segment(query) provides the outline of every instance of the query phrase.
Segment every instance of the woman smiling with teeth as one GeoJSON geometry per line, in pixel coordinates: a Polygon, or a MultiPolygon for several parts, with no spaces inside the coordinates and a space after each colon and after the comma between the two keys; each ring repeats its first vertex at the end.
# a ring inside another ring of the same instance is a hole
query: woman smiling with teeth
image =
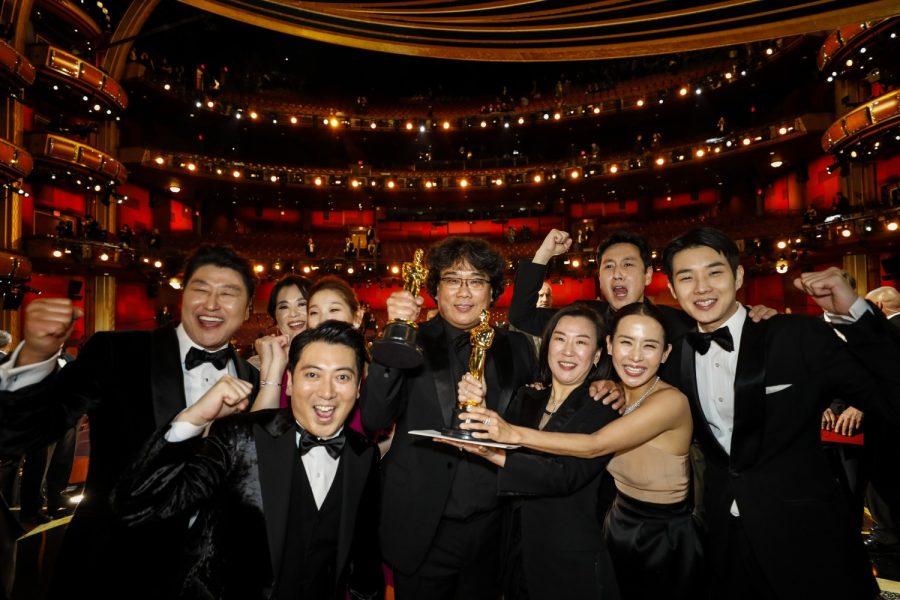
{"type": "MultiPolygon", "coordinates": [[[[615,480],[618,495],[605,523],[605,534],[623,600],[640,600],[660,597],[686,599],[702,597],[701,569],[702,549],[692,516],[688,493],[691,476],[688,452],[694,430],[687,398],[678,390],[662,381],[656,373],[671,351],[658,309],[649,304],[633,303],[617,311],[610,335],[606,338],[608,351],[625,392],[626,406],[623,416],[590,434],[548,432],[509,424],[492,411],[478,407],[471,408],[461,418],[478,415],[478,422],[464,422],[461,428],[477,430],[476,437],[525,447],[555,454],[591,458],[615,453],[607,468],[615,480]]],[[[496,451],[478,448],[480,454],[494,457],[496,451]]],[[[557,366],[573,371],[572,364],[562,360],[557,366]]]]}

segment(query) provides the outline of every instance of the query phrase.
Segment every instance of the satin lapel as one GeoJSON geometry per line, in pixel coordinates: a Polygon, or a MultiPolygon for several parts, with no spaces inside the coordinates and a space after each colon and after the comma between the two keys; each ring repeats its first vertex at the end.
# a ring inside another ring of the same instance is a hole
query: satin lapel
{"type": "Polygon", "coordinates": [[[699,401],[699,396],[696,378],[696,372],[695,353],[693,349],[688,343],[685,337],[677,343],[680,351],[680,381],[677,387],[689,398],[694,424],[694,434],[696,438],[701,439],[705,452],[709,453],[710,449],[716,449],[716,455],[720,461],[727,463],[728,455],[715,438],[709,426],[699,401]]]}
{"type": "Polygon", "coordinates": [[[343,477],[342,478],[343,492],[339,530],[337,553],[336,576],[340,576],[352,545],[357,511],[367,480],[368,463],[357,452],[349,440],[344,447],[341,456],[343,477]]]}
{"type": "Polygon", "coordinates": [[[500,392],[497,398],[496,412],[501,415],[505,414],[513,394],[516,390],[513,386],[505,382],[514,382],[519,380],[515,376],[515,368],[512,346],[509,334],[504,331],[498,331],[488,355],[487,366],[493,368],[492,383],[500,387],[500,392]],[[501,378],[500,374],[508,375],[501,378]]]}
{"type": "Polygon", "coordinates": [[[571,392],[569,396],[548,421],[543,430],[546,431],[562,431],[574,416],[584,405],[587,400],[593,401],[587,393],[590,382],[586,382],[571,392]]]}
{"type": "Polygon", "coordinates": [[[752,464],[760,448],[764,426],[766,402],[765,388],[766,360],[766,322],[754,323],[748,317],[743,327],[734,386],[735,403],[731,455],[731,465],[737,469],[743,469],[752,464]]]}
{"type": "Polygon", "coordinates": [[[257,452],[259,480],[273,572],[277,582],[280,573],[290,501],[293,463],[294,456],[297,451],[296,436],[288,408],[275,414],[277,429],[254,426],[254,434],[257,452]]]}
{"type": "Polygon", "coordinates": [[[421,342],[424,357],[427,367],[432,375],[435,388],[436,399],[439,404],[444,426],[449,427],[457,398],[457,382],[453,381],[452,370],[448,353],[448,344],[442,321],[436,318],[425,323],[420,326],[421,342]]]}
{"type": "Polygon", "coordinates": [[[151,359],[150,370],[154,415],[157,428],[170,423],[177,413],[186,407],[183,370],[180,361],[180,353],[177,335],[173,327],[165,327],[151,331],[151,359]]]}
{"type": "Polygon", "coordinates": [[[524,389],[521,393],[521,397],[517,424],[532,428],[538,428],[549,394],[549,389],[543,390],[536,390],[524,389]]]}
{"type": "Polygon", "coordinates": [[[254,367],[244,360],[238,357],[234,360],[235,370],[237,377],[245,381],[251,382],[254,385],[253,396],[254,398],[258,391],[259,371],[254,367]]]}

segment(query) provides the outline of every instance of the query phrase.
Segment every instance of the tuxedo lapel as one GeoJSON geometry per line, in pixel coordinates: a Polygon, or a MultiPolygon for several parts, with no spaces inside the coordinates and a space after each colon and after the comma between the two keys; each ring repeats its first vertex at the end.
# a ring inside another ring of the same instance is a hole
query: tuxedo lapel
{"type": "Polygon", "coordinates": [[[429,370],[432,375],[435,388],[436,400],[439,404],[444,426],[450,427],[454,407],[456,406],[457,392],[457,382],[453,381],[452,371],[445,330],[441,319],[436,318],[425,323],[420,326],[421,340],[423,355],[429,370]]]}
{"type": "Polygon", "coordinates": [[[766,360],[766,322],[754,323],[747,317],[742,332],[734,388],[735,405],[734,410],[734,426],[732,438],[731,463],[735,469],[743,469],[752,464],[759,450],[762,438],[766,404],[765,386],[766,360]]]}
{"type": "Polygon", "coordinates": [[[549,419],[543,430],[544,431],[563,431],[569,422],[573,417],[584,405],[586,400],[590,398],[587,392],[590,382],[586,382],[571,392],[568,397],[549,419]]]}
{"type": "Polygon", "coordinates": [[[163,327],[151,332],[151,362],[150,366],[152,394],[155,423],[158,428],[171,422],[175,415],[186,407],[183,370],[180,361],[180,351],[176,331],[171,327],[163,327]]]}
{"type": "Polygon", "coordinates": [[[341,454],[342,468],[342,490],[340,522],[338,534],[337,561],[335,571],[336,577],[341,575],[353,542],[353,534],[355,530],[357,510],[366,484],[369,465],[357,451],[352,442],[348,439],[341,454]]]}
{"type": "Polygon", "coordinates": [[[499,392],[497,400],[496,412],[501,415],[505,414],[515,390],[511,386],[502,384],[506,381],[517,381],[514,376],[515,368],[511,342],[508,333],[501,331],[497,331],[491,348],[488,354],[487,364],[493,369],[493,383],[499,387],[499,392]],[[500,377],[501,374],[509,374],[510,377],[500,377]]]}
{"type": "Polygon", "coordinates": [[[687,335],[678,342],[680,351],[680,381],[677,387],[688,397],[693,415],[695,437],[701,440],[706,454],[713,454],[727,465],[728,455],[713,435],[700,404],[696,378],[696,369],[695,352],[687,341],[687,335]]]}
{"type": "Polygon", "coordinates": [[[290,503],[293,460],[297,452],[296,436],[292,416],[289,408],[276,412],[272,420],[265,427],[257,425],[253,428],[257,452],[259,478],[271,560],[275,581],[279,580],[290,503]]]}

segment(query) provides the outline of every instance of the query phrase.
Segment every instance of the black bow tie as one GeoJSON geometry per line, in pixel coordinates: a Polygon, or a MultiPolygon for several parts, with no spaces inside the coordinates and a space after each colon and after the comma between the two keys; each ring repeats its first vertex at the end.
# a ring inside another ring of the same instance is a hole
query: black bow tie
{"type": "Polygon", "coordinates": [[[298,449],[301,456],[305,455],[313,448],[317,446],[323,446],[333,459],[337,459],[341,453],[346,440],[343,431],[337,435],[327,439],[318,438],[298,425],[296,425],[296,429],[300,432],[300,437],[298,449]]]}
{"type": "Polygon", "coordinates": [[[206,362],[212,363],[215,368],[220,370],[225,368],[229,359],[234,359],[234,350],[230,345],[215,352],[210,352],[194,347],[190,348],[185,359],[185,366],[188,371],[206,362]]]}
{"type": "Polygon", "coordinates": [[[724,350],[730,352],[734,350],[734,344],[732,336],[727,326],[726,326],[709,333],[697,331],[691,331],[687,333],[687,340],[696,352],[704,356],[709,350],[711,342],[715,342],[724,350]]]}

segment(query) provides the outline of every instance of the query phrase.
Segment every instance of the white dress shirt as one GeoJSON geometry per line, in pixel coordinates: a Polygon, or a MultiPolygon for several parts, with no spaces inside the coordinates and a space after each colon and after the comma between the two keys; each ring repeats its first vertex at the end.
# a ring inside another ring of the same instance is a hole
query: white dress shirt
{"type": "MultiPolygon", "coordinates": [[[[182,324],[176,328],[179,347],[180,362],[183,373],[184,388],[187,407],[193,406],[225,373],[236,377],[236,369],[233,360],[229,360],[225,368],[219,370],[211,363],[205,362],[190,370],[186,369],[185,362],[188,353],[192,347],[205,350],[192,341],[185,331],[182,324]]],[[[227,346],[227,344],[214,350],[218,350],[227,346]]]]}
{"type": "Polygon", "coordinates": [[[53,356],[41,362],[13,368],[24,345],[24,341],[21,341],[7,361],[0,365],[0,391],[14,391],[39,382],[52,373],[57,367],[57,360],[60,355],[59,351],[53,356]]]}

